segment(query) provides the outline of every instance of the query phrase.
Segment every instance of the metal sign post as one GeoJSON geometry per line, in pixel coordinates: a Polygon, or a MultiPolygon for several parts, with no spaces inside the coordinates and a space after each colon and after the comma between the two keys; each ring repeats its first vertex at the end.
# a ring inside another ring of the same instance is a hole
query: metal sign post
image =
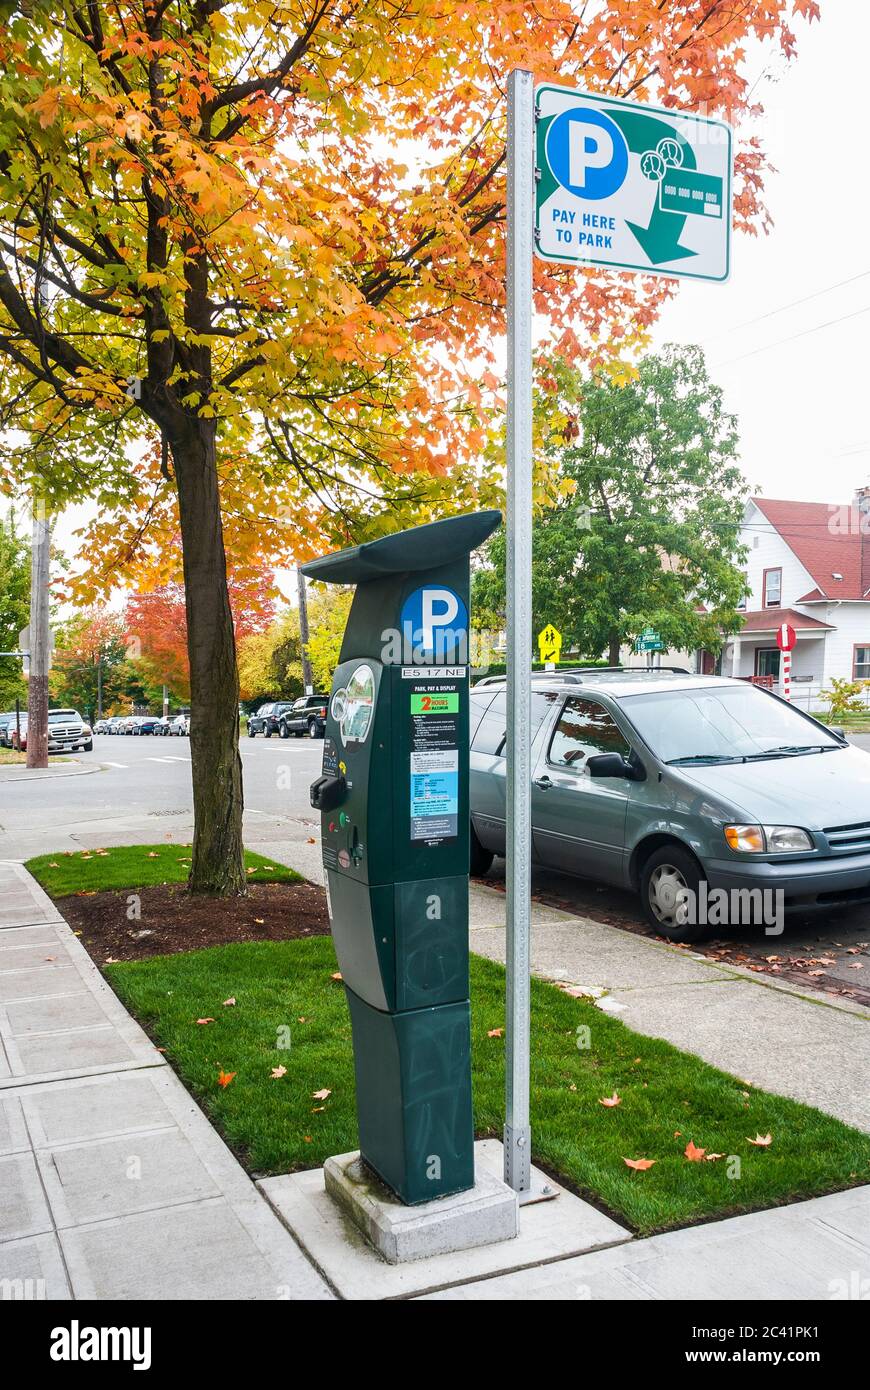
{"type": "Polygon", "coordinates": [[[532,517],[532,279],[534,196],[534,83],[531,71],[513,70],[508,79],[507,124],[507,658],[506,955],[506,1115],[504,1131],[505,1181],[520,1194],[531,1192],[530,1160],[531,1136],[529,1120],[531,848],[531,749],[530,745],[532,621],[531,599],[532,517]]]}
{"type": "MultiPolygon", "coordinates": [[[[732,133],[726,123],[690,113],[608,98],[546,83],[535,90],[532,73],[518,68],[509,74],[507,102],[507,624],[507,977],[505,1179],[525,1200],[530,1200],[529,1049],[530,1036],[531,714],[532,402],[532,268],[534,254],[547,261],[609,267],[617,271],[723,281],[729,277],[732,215],[732,133]]],[[[658,652],[664,644],[652,629],[638,649],[658,652]]]]}

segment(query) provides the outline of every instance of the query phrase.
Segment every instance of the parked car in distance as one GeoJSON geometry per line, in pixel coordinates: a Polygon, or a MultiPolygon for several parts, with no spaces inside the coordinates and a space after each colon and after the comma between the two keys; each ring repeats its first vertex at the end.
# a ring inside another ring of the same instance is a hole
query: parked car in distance
{"type": "Polygon", "coordinates": [[[157,720],[157,724],[153,731],[155,736],[167,736],[172,732],[170,727],[173,717],[170,715],[162,715],[157,720]]]}
{"type": "MultiPolygon", "coordinates": [[[[531,693],[532,783],[532,851],[537,863],[639,892],[646,918],[657,931],[677,941],[699,940],[710,928],[691,908],[717,890],[753,909],[768,889],[786,914],[870,900],[870,755],[772,693],[736,679],[624,670],[583,674],[581,686],[553,674],[551,682],[534,682],[531,693]]],[[[506,696],[504,682],[471,691],[471,872],[482,873],[505,848],[506,696]]],[[[759,922],[733,915],[708,921],[711,928],[759,922]]]]}
{"type": "Polygon", "coordinates": [[[111,735],[118,735],[123,732],[122,727],[125,721],[124,716],[117,716],[112,716],[108,719],[106,732],[111,735]]]}
{"type": "Polygon", "coordinates": [[[125,736],[134,734],[133,733],[139,716],[129,715],[121,718],[118,728],[118,733],[125,736]]]}
{"type": "MultiPolygon", "coordinates": [[[[75,710],[67,708],[48,710],[48,752],[81,751],[93,751],[93,737],[91,728],[75,710]]],[[[24,752],[27,747],[28,717],[22,713],[20,720],[20,731],[13,726],[12,731],[12,747],[24,752]]]]}
{"type": "Polygon", "coordinates": [[[329,697],[322,695],[309,695],[298,699],[278,718],[278,732],[281,738],[305,735],[313,739],[323,737],[329,697]]]}
{"type": "Polygon", "coordinates": [[[0,747],[11,747],[11,735],[16,723],[16,711],[7,712],[0,714],[0,747]]]}
{"type": "Polygon", "coordinates": [[[136,716],[136,722],[132,730],[133,734],[138,736],[145,735],[152,735],[158,731],[158,727],[160,722],[159,717],[151,715],[136,716]]]}
{"type": "Polygon", "coordinates": [[[171,718],[169,733],[178,736],[185,736],[189,735],[190,729],[190,716],[180,713],[171,718]]]}
{"type": "Polygon", "coordinates": [[[109,732],[109,720],[104,718],[96,720],[93,725],[93,734],[105,734],[109,732]]]}
{"type": "Polygon", "coordinates": [[[248,736],[254,737],[261,732],[266,739],[278,731],[280,717],[292,707],[293,701],[278,701],[276,702],[269,702],[260,706],[256,713],[248,717],[247,730],[248,736]]]}

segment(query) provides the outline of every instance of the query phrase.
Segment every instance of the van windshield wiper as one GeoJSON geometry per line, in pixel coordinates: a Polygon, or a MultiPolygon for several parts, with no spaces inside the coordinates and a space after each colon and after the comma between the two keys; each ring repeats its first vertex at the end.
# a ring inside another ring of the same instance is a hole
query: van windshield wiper
{"type": "Polygon", "coordinates": [[[746,761],[753,761],[772,757],[797,756],[810,753],[818,753],[832,751],[841,745],[828,745],[814,744],[812,745],[786,745],[774,747],[755,754],[746,755],[746,761]]]}
{"type": "Polygon", "coordinates": [[[737,756],[708,753],[675,758],[667,761],[667,765],[685,765],[697,763],[719,764],[741,762],[742,758],[737,756]]]}

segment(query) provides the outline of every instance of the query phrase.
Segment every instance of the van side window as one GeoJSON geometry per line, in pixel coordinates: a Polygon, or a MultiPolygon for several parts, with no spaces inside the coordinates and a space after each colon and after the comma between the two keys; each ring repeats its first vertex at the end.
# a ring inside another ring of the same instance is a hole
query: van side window
{"type": "MultiPolygon", "coordinates": [[[[505,756],[507,711],[506,692],[502,691],[495,698],[489,706],[478,727],[472,742],[473,751],[496,756],[505,756]]],[[[534,740],[539,729],[551,711],[555,702],[560,698],[556,692],[532,690],[531,698],[530,740],[534,740]]]]}
{"type": "Polygon", "coordinates": [[[587,757],[594,754],[615,752],[625,756],[629,755],[630,747],[619,728],[606,709],[594,700],[572,697],[566,701],[559,720],[553,733],[547,760],[554,765],[576,769],[582,767],[587,757]]]}

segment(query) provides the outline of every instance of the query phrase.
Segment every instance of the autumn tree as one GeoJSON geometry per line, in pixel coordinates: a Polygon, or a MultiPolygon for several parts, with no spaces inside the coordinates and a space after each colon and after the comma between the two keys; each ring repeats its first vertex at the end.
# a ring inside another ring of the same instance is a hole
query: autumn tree
{"type": "Polygon", "coordinates": [[[49,680],[51,696],[55,703],[90,711],[94,717],[120,703],[129,690],[132,676],[126,658],[125,625],[123,614],[103,605],[80,611],[56,628],[56,648],[49,680]]]}
{"type": "MultiPolygon", "coordinates": [[[[128,659],[138,664],[144,682],[156,688],[167,686],[179,701],[188,699],[191,687],[187,609],[183,584],[170,582],[151,590],[135,592],[128,597],[124,611],[125,641],[128,659]]],[[[228,581],[228,592],[236,641],[251,640],[268,628],[274,613],[274,601],[269,592],[270,582],[268,576],[240,581],[231,577],[228,581]]]]}
{"type": "MultiPolygon", "coordinates": [[[[180,539],[189,647],[195,825],[191,889],[243,893],[241,768],[237,744],[238,672],[226,575],[225,526],[259,549],[289,550],[300,559],[338,538],[357,539],[426,515],[431,490],[442,513],[474,505],[498,484],[474,466],[499,400],[492,365],[503,323],[504,85],[512,66],[601,92],[738,117],[751,99],[743,68],[746,43],[755,38],[794,51],[792,16],[817,14],[816,0],[600,0],[495,0],[486,7],[463,0],[90,0],[3,0],[0,58],[0,348],[4,361],[0,425],[6,429],[2,466],[9,488],[39,486],[52,504],[91,497],[126,533],[119,569],[139,550],[152,567],[180,539]]],[[[600,360],[638,345],[670,290],[665,281],[541,265],[536,268],[536,304],[560,353],[600,360]]],[[[750,230],[764,221],[759,198],[765,157],[752,139],[736,155],[737,222],[750,230]]]]}

